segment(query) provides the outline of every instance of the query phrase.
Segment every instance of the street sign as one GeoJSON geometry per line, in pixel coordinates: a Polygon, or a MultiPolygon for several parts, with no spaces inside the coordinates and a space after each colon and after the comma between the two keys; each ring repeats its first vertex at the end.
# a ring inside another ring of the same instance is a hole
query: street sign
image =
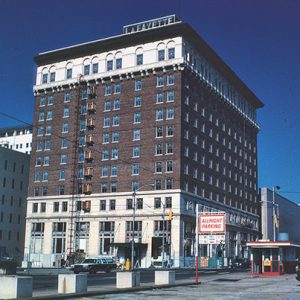
{"type": "Polygon", "coordinates": [[[216,244],[225,243],[225,236],[224,234],[222,235],[199,235],[199,244],[216,244]]]}

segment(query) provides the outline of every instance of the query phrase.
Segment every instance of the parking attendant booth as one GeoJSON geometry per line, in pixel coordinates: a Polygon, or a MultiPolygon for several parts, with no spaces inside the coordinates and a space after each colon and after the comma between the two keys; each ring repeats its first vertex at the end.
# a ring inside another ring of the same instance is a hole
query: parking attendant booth
{"type": "Polygon", "coordinates": [[[300,245],[294,244],[288,241],[284,242],[276,241],[258,241],[246,243],[251,250],[251,273],[254,275],[271,276],[275,276],[280,275],[284,273],[295,273],[296,261],[297,258],[300,254],[300,245]]]}

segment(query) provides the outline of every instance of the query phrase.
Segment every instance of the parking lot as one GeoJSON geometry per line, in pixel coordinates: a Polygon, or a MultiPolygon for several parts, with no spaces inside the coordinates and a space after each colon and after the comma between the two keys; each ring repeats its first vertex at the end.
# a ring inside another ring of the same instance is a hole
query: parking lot
{"type": "Polygon", "coordinates": [[[146,291],[141,291],[133,293],[128,292],[121,294],[114,294],[80,298],[81,299],[125,299],[176,299],[202,299],[209,300],[220,299],[224,300],[249,299],[254,299],[258,300],[262,299],[273,300],[296,300],[300,299],[300,283],[295,278],[295,274],[286,275],[275,277],[252,277],[248,274],[242,273],[233,273],[229,274],[220,274],[215,276],[203,277],[201,280],[201,285],[180,286],[163,289],[154,289],[146,291]]]}

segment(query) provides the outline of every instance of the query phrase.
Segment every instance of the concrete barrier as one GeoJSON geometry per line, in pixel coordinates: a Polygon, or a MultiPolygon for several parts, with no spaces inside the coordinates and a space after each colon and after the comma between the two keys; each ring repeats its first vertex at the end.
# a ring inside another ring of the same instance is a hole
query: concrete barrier
{"type": "Polygon", "coordinates": [[[155,285],[170,285],[175,284],[175,271],[165,270],[158,270],[160,271],[155,271],[155,285]]]}
{"type": "Polygon", "coordinates": [[[59,274],[58,277],[58,292],[59,294],[78,293],[83,293],[87,292],[87,274],[59,274]]]}
{"type": "Polygon", "coordinates": [[[131,288],[140,286],[140,272],[117,272],[116,281],[116,287],[121,289],[122,288],[131,288]]]}
{"type": "Polygon", "coordinates": [[[27,297],[32,297],[32,293],[33,285],[32,277],[20,276],[1,276],[0,279],[0,299],[13,299],[27,297]]]}

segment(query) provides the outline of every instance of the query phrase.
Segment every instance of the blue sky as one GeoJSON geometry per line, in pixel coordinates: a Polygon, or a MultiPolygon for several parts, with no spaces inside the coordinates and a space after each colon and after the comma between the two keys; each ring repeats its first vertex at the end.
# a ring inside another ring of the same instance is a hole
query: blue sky
{"type": "MultiPolygon", "coordinates": [[[[296,0],[174,0],[154,0],[150,1],[122,0],[109,1],[83,0],[57,0],[45,1],[29,0],[25,1],[13,0],[0,0],[0,111],[13,115],[29,123],[33,121],[33,101],[32,86],[35,80],[35,65],[32,57],[40,52],[110,36],[120,34],[124,25],[175,13],[183,20],[189,23],[210,45],[264,103],[265,107],[258,112],[258,118],[261,129],[258,137],[259,151],[259,186],[271,187],[277,185],[281,187],[281,194],[300,204],[300,141],[299,137],[300,129],[299,113],[300,109],[300,30],[299,21],[300,1],[296,0]]],[[[0,127],[14,126],[20,122],[0,116],[0,127]]]]}

